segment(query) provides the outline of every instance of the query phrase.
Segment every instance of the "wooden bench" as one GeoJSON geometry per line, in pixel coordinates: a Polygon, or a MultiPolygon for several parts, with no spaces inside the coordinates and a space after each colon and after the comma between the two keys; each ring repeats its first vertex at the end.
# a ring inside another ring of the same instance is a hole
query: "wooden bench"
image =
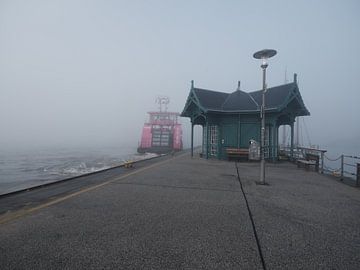
{"type": "Polygon", "coordinates": [[[297,160],[297,164],[298,168],[303,167],[305,167],[306,170],[309,170],[310,168],[310,166],[314,166],[315,171],[318,172],[319,172],[319,157],[318,155],[310,154],[306,154],[306,159],[299,159],[297,160]]]}
{"type": "Polygon", "coordinates": [[[234,159],[238,160],[240,159],[244,159],[248,160],[249,153],[249,149],[247,148],[227,148],[226,151],[228,159],[234,159]]]}

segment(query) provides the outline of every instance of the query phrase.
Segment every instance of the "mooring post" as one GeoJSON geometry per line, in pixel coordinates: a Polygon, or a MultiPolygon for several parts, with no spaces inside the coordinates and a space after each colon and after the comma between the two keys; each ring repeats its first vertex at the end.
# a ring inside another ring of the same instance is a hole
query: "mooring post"
{"type": "Polygon", "coordinates": [[[360,163],[357,163],[357,167],[356,182],[356,186],[359,187],[360,185],[360,163]]]}

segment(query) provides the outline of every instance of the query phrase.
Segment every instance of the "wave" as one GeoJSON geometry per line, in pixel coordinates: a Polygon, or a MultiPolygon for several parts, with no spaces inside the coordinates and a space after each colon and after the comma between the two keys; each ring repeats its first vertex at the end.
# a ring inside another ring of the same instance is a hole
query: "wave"
{"type": "Polygon", "coordinates": [[[100,149],[98,152],[91,149],[78,151],[71,149],[61,151],[57,151],[53,149],[39,153],[38,151],[32,152],[10,152],[8,153],[0,152],[0,194],[26,187],[26,185],[33,186],[37,183],[42,184],[46,182],[51,182],[95,172],[119,166],[130,160],[135,161],[152,158],[159,155],[150,153],[140,154],[133,154],[135,149],[131,148],[116,148],[112,149],[100,149]]]}
{"type": "Polygon", "coordinates": [[[127,157],[119,159],[113,158],[106,158],[98,159],[83,161],[79,161],[79,158],[72,158],[72,161],[67,160],[65,163],[48,166],[46,166],[39,168],[39,171],[44,173],[48,175],[61,176],[68,177],[91,173],[107,169],[121,165],[128,161],[138,161],[147,159],[152,158],[158,156],[158,154],[148,153],[143,154],[139,154],[129,155],[127,157]]]}

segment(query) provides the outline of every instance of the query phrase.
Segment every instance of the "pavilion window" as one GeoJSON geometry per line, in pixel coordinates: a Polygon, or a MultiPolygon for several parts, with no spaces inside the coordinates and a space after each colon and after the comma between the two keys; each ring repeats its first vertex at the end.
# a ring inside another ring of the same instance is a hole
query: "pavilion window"
{"type": "Polygon", "coordinates": [[[211,125],[210,128],[210,155],[212,156],[216,156],[218,151],[218,127],[215,125],[211,125]]]}
{"type": "Polygon", "coordinates": [[[202,154],[205,155],[207,154],[207,136],[208,138],[207,134],[208,132],[207,130],[207,126],[203,126],[203,133],[202,148],[202,154]]]}

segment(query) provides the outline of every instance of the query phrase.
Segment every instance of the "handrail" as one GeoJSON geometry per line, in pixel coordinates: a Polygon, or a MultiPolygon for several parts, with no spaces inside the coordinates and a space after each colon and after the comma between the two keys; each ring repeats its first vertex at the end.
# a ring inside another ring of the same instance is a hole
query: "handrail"
{"type": "Polygon", "coordinates": [[[342,158],[341,157],[340,155],[338,158],[332,159],[328,157],[325,155],[324,156],[325,158],[330,161],[336,161],[342,158]]]}
{"type": "Polygon", "coordinates": [[[326,155],[327,150],[299,146],[295,146],[291,151],[291,147],[280,147],[278,151],[284,151],[285,155],[295,160],[305,158],[306,154],[315,154],[319,155],[320,161],[321,162],[320,169],[320,173],[330,173],[334,176],[340,177],[341,181],[345,177],[349,178],[356,180],[356,185],[360,187],[360,162],[357,162],[357,160],[360,160],[360,156],[346,155],[341,155],[335,158],[331,158],[326,155]],[[331,162],[339,162],[340,168],[336,169],[332,169],[324,164],[324,160],[331,162]]]}
{"type": "Polygon", "coordinates": [[[328,151],[327,150],[314,148],[306,147],[298,146],[295,148],[301,149],[308,150],[316,152],[320,152],[324,153],[328,151]]]}
{"type": "Polygon", "coordinates": [[[360,157],[356,156],[346,155],[344,155],[344,157],[356,159],[360,159],[360,157]]]}

